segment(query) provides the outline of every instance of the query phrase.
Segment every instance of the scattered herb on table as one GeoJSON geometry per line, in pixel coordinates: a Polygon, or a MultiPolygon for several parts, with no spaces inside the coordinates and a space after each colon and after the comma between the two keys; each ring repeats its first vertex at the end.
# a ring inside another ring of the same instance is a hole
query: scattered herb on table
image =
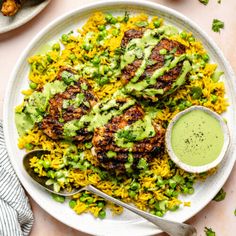
{"type": "Polygon", "coordinates": [[[234,215],[236,216],[236,208],[234,211],[234,215]]]}
{"type": "Polygon", "coordinates": [[[221,29],[224,29],[224,22],[220,21],[222,20],[214,19],[212,23],[212,30],[215,32],[220,32],[221,29]]]}
{"type": "Polygon", "coordinates": [[[205,5],[207,5],[209,1],[210,0],[199,0],[199,2],[205,5]]]}
{"type": "Polygon", "coordinates": [[[215,201],[221,201],[225,199],[226,193],[222,188],[213,199],[215,201]]]}
{"type": "Polygon", "coordinates": [[[216,233],[210,228],[205,227],[205,230],[204,231],[206,236],[216,236],[216,233]]]}
{"type": "Polygon", "coordinates": [[[217,3],[220,4],[221,4],[221,0],[218,0],[217,3]]]}

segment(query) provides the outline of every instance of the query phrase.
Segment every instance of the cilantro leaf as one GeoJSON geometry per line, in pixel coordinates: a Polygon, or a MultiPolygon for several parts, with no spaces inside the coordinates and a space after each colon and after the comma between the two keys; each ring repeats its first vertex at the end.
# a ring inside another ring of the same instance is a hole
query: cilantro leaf
{"type": "Polygon", "coordinates": [[[205,227],[205,230],[204,231],[206,236],[216,236],[216,233],[210,228],[205,227]]]}
{"type": "Polygon", "coordinates": [[[224,22],[221,21],[217,19],[214,19],[212,23],[212,30],[215,32],[220,32],[221,29],[224,29],[224,22]]]}
{"type": "Polygon", "coordinates": [[[234,215],[236,216],[236,208],[234,211],[234,215]]]}
{"type": "Polygon", "coordinates": [[[213,199],[215,201],[221,201],[225,199],[226,193],[222,188],[213,199]]]}
{"type": "Polygon", "coordinates": [[[207,5],[209,1],[210,0],[199,0],[199,2],[205,5],[207,5]]]}

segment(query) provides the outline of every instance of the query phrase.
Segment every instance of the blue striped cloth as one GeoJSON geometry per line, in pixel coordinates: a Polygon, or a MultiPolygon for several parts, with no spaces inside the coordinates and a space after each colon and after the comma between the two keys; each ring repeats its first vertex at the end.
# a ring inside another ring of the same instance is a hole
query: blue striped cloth
{"type": "Polygon", "coordinates": [[[33,215],[29,203],[28,199],[14,171],[9,159],[4,140],[2,123],[0,120],[0,236],[24,236],[29,235],[31,229],[33,224],[33,215]]]}

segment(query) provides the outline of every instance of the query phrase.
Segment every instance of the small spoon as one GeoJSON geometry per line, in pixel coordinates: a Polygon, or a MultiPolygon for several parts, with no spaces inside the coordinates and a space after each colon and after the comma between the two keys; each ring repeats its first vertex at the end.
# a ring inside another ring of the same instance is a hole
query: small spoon
{"type": "Polygon", "coordinates": [[[32,157],[36,156],[39,158],[44,154],[50,154],[50,151],[40,149],[38,150],[34,150],[26,154],[23,158],[23,164],[26,171],[35,182],[48,191],[53,193],[59,195],[67,197],[71,196],[82,191],[88,191],[97,195],[105,199],[125,208],[142,217],[149,221],[160,228],[162,230],[172,236],[197,236],[197,231],[193,226],[183,223],[176,222],[164,219],[138,209],[137,208],[125,203],[110,196],[99,190],[92,185],[88,185],[84,187],[79,189],[75,189],[71,192],[67,192],[66,190],[58,192],[54,191],[52,186],[48,186],[44,183],[47,181],[47,177],[40,177],[34,172],[32,168],[30,168],[29,161],[32,157]]]}

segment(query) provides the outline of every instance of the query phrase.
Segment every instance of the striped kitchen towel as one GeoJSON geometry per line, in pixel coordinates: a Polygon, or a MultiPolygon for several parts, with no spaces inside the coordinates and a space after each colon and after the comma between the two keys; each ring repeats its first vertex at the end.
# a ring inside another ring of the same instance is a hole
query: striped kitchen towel
{"type": "Polygon", "coordinates": [[[0,236],[22,236],[29,235],[31,228],[33,224],[33,215],[29,203],[28,199],[14,171],[9,159],[4,140],[2,123],[0,120],[0,236]]]}

